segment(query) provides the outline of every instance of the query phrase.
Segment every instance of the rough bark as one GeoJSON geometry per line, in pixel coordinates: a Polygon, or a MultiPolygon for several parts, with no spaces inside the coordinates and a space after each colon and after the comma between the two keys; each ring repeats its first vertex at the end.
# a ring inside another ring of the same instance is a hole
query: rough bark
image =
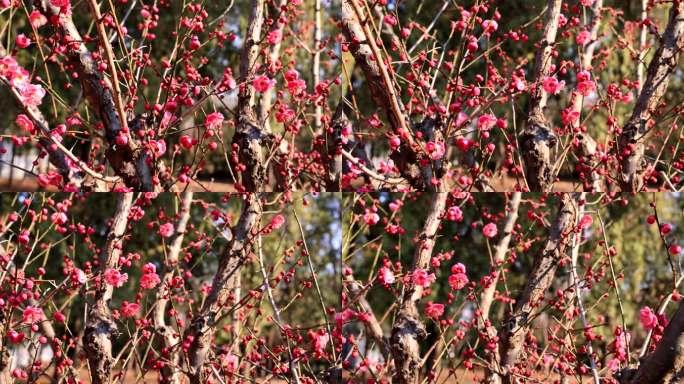
{"type": "MultiPolygon", "coordinates": [[[[420,352],[420,343],[427,335],[425,327],[420,318],[418,305],[423,293],[423,287],[408,281],[405,287],[391,333],[390,344],[392,354],[395,361],[396,372],[394,373],[393,382],[399,384],[415,384],[419,382],[419,371],[422,360],[420,352]]],[[[428,269],[435,242],[436,234],[441,222],[442,217],[445,211],[448,193],[438,193],[434,196],[427,219],[419,236],[410,273],[418,269],[428,269]]]]}
{"type": "Polygon", "coordinates": [[[117,176],[121,177],[125,185],[136,190],[148,191],[152,185],[151,178],[156,172],[152,169],[145,160],[148,152],[136,142],[133,136],[128,132],[122,132],[129,136],[128,145],[116,145],[116,138],[128,124],[120,121],[112,92],[112,85],[99,69],[97,63],[85,44],[73,21],[70,13],[61,12],[59,7],[53,6],[49,0],[38,0],[42,12],[50,17],[57,17],[59,30],[65,40],[70,42],[68,54],[76,69],[86,100],[104,126],[107,147],[105,152],[106,158],[117,176]]]}
{"type": "Polygon", "coordinates": [[[187,225],[190,215],[190,211],[193,198],[193,192],[188,191],[184,193],[181,204],[179,218],[173,235],[167,248],[166,258],[161,278],[161,283],[156,292],[156,304],[153,314],[154,325],[157,332],[161,337],[163,347],[168,353],[167,357],[168,361],[162,370],[160,379],[162,383],[179,384],[180,380],[178,369],[179,359],[179,345],[180,339],[178,334],[174,329],[172,324],[167,324],[165,320],[166,310],[171,294],[171,284],[178,261],[187,225]]]}
{"type": "Polygon", "coordinates": [[[533,77],[537,84],[532,93],[526,123],[520,138],[522,153],[526,168],[526,179],[530,191],[547,191],[553,184],[551,153],[557,141],[551,122],[546,118],[544,111],[549,96],[544,90],[542,86],[543,79],[551,74],[552,58],[553,47],[555,43],[558,29],[558,21],[561,10],[562,0],[548,0],[544,29],[541,42],[535,58],[535,67],[533,77]]]}
{"type": "Polygon", "coordinates": [[[526,279],[527,283],[522,293],[515,303],[513,310],[508,312],[499,332],[500,339],[498,351],[490,356],[489,367],[487,374],[487,382],[510,384],[514,382],[513,375],[521,353],[523,349],[526,335],[530,329],[531,321],[534,317],[534,310],[542,302],[545,292],[550,286],[553,281],[558,264],[571,240],[571,233],[574,228],[575,220],[578,208],[574,194],[561,194],[560,199],[559,211],[549,231],[549,236],[541,254],[537,256],[533,267],[526,279]]]}
{"type": "Polygon", "coordinates": [[[252,84],[256,70],[256,64],[259,53],[259,44],[261,40],[264,20],[264,8],[265,0],[252,0],[248,28],[241,57],[239,84],[242,84],[238,96],[238,104],[236,118],[236,131],[232,142],[238,145],[238,159],[246,168],[242,175],[242,184],[246,191],[255,192],[263,190],[265,176],[263,147],[270,141],[270,136],[263,128],[263,122],[259,121],[255,108],[254,95],[252,84]]]}
{"type": "Polygon", "coordinates": [[[684,0],[675,0],[670,10],[669,19],[666,29],[661,39],[661,43],[649,65],[646,79],[640,92],[632,114],[623,128],[618,140],[619,155],[621,159],[620,182],[622,190],[634,192],[642,190],[644,183],[644,177],[649,165],[644,158],[645,145],[651,131],[649,124],[652,117],[667,90],[670,76],[677,66],[680,54],[684,46],[684,0]]]}
{"type": "Polygon", "coordinates": [[[121,244],[128,222],[128,218],[133,200],[133,193],[123,193],[118,195],[117,206],[104,248],[100,257],[100,267],[98,272],[101,280],[96,290],[94,300],[89,309],[84,335],[84,348],[86,352],[92,380],[94,384],[110,383],[110,376],[114,359],[112,355],[112,342],[118,333],[117,326],[113,320],[109,305],[113,291],[113,287],[105,283],[103,275],[107,269],[116,268],[121,254],[121,244]]]}
{"type": "Polygon", "coordinates": [[[213,279],[211,289],[201,309],[194,317],[188,331],[188,336],[192,336],[193,340],[188,353],[190,377],[192,383],[201,383],[206,382],[203,372],[203,366],[208,357],[217,322],[221,311],[230,295],[231,289],[229,282],[233,275],[239,273],[243,263],[251,251],[254,240],[255,232],[258,228],[262,212],[259,194],[252,193],[247,195],[239,221],[232,231],[233,236],[229,243],[226,253],[220,258],[218,269],[213,279]]]}
{"type": "Polygon", "coordinates": [[[620,382],[624,384],[650,384],[663,383],[672,384],[684,382],[684,304],[681,304],[665,329],[661,340],[653,353],[645,358],[636,371],[626,370],[622,372],[622,376],[620,382]]]}

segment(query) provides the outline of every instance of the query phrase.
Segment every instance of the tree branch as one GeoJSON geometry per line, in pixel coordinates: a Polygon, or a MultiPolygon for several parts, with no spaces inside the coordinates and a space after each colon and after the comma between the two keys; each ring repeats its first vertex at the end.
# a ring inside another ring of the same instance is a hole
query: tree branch
{"type": "Polygon", "coordinates": [[[162,370],[161,382],[171,384],[180,384],[180,378],[178,374],[179,355],[178,346],[180,339],[171,325],[166,323],[165,318],[167,305],[172,294],[172,283],[174,272],[179,260],[179,254],[181,250],[188,221],[190,217],[190,211],[193,198],[193,192],[187,190],[183,196],[180,209],[180,215],[173,235],[167,248],[166,258],[161,279],[161,283],[156,292],[156,303],[154,308],[153,317],[155,329],[161,336],[163,348],[168,351],[168,358],[169,362],[165,364],[162,370]]]}
{"type": "MultiPolygon", "coordinates": [[[[390,344],[395,363],[396,371],[394,375],[394,382],[400,384],[417,384],[419,379],[419,370],[421,361],[419,341],[427,336],[425,327],[420,318],[417,305],[423,295],[423,286],[415,284],[411,280],[405,285],[398,312],[396,316],[391,333],[390,344]]],[[[434,197],[429,212],[422,230],[418,238],[418,243],[416,247],[412,265],[409,274],[418,269],[427,269],[435,245],[436,235],[446,208],[448,193],[436,193],[434,197]]]]}
{"type": "Polygon", "coordinates": [[[191,383],[196,384],[203,383],[206,378],[202,371],[204,364],[208,357],[209,351],[221,309],[230,293],[229,280],[235,274],[239,273],[242,265],[251,251],[254,239],[262,214],[260,195],[252,193],[247,195],[239,221],[233,230],[233,235],[226,252],[219,261],[218,269],[213,279],[211,289],[200,311],[194,317],[188,333],[193,339],[188,355],[191,383]]]}
{"type": "Polygon", "coordinates": [[[104,273],[109,269],[117,267],[122,248],[121,242],[125,233],[128,222],[128,218],[133,200],[133,192],[118,194],[116,210],[101,257],[99,271],[100,281],[95,293],[94,303],[89,310],[84,335],[84,343],[93,383],[98,384],[110,383],[110,375],[114,360],[112,353],[112,340],[118,333],[117,327],[113,320],[109,305],[113,291],[113,287],[104,281],[104,273]]]}
{"type": "Polygon", "coordinates": [[[536,85],[532,92],[526,124],[520,139],[523,157],[525,162],[527,183],[531,191],[546,191],[553,185],[551,163],[551,152],[557,141],[551,125],[544,113],[549,95],[545,92],[542,83],[545,77],[550,75],[553,47],[556,41],[558,22],[561,11],[562,0],[548,0],[544,30],[540,46],[535,58],[535,68],[533,76],[536,85]]]}
{"type": "Polygon", "coordinates": [[[530,328],[534,310],[543,300],[545,291],[549,288],[554,278],[558,263],[565,254],[566,248],[570,242],[570,236],[574,226],[577,213],[577,202],[572,194],[561,194],[560,199],[559,210],[554,222],[549,230],[549,237],[542,252],[536,259],[533,267],[526,279],[527,283],[521,295],[516,301],[512,311],[508,312],[499,332],[500,338],[498,351],[490,355],[487,377],[487,383],[499,383],[510,384],[514,382],[513,378],[521,352],[524,347],[525,338],[530,328]],[[501,367],[496,373],[493,369],[497,364],[501,367]]]}
{"type": "Polygon", "coordinates": [[[645,144],[650,132],[650,120],[657,107],[667,90],[670,76],[677,66],[680,54],[684,46],[684,0],[674,0],[670,13],[668,23],[662,38],[662,41],[649,66],[646,79],[644,83],[631,116],[623,128],[618,140],[618,154],[621,158],[620,182],[622,190],[634,192],[639,191],[644,187],[644,176],[649,167],[644,158],[645,144]]]}

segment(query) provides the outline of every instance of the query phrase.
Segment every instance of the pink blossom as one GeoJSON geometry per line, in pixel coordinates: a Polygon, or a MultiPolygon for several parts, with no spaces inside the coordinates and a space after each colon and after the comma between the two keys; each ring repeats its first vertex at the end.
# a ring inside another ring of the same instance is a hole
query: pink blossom
{"type": "Polygon", "coordinates": [[[465,124],[469,120],[469,116],[463,112],[459,112],[456,121],[456,126],[459,127],[460,127],[465,124]]]}
{"type": "Polygon", "coordinates": [[[284,74],[286,81],[293,81],[298,79],[299,78],[299,74],[296,70],[290,69],[288,69],[284,74]]]}
{"type": "Polygon", "coordinates": [[[285,222],[285,217],[281,214],[277,214],[279,215],[274,216],[271,222],[271,226],[273,230],[276,230],[282,227],[282,226],[285,222]]]}
{"type": "Polygon", "coordinates": [[[582,82],[591,80],[591,76],[590,72],[589,72],[585,70],[578,72],[576,77],[578,82],[582,82]]]}
{"type": "Polygon", "coordinates": [[[395,278],[394,274],[389,268],[385,267],[381,267],[378,271],[378,280],[383,284],[388,284],[386,285],[392,284],[395,282],[395,278]]]}
{"type": "Polygon", "coordinates": [[[591,38],[591,33],[586,30],[582,30],[576,37],[576,43],[581,46],[585,46],[590,42],[591,38]]]}
{"type": "Polygon", "coordinates": [[[157,286],[161,281],[159,277],[156,273],[146,273],[141,276],[140,280],[140,284],[141,288],[146,289],[151,289],[157,286]]]}
{"type": "Polygon", "coordinates": [[[387,14],[384,18],[384,22],[389,25],[392,26],[396,26],[398,23],[397,18],[390,14],[387,14]]]}
{"type": "Polygon", "coordinates": [[[447,211],[447,219],[450,221],[455,221],[459,222],[463,220],[463,214],[461,209],[457,206],[451,206],[447,211]]]}
{"type": "Polygon", "coordinates": [[[588,7],[590,7],[594,4],[595,0],[580,0],[580,2],[583,6],[588,7]]]}
{"type": "Polygon", "coordinates": [[[398,136],[394,135],[393,135],[389,138],[389,142],[390,148],[394,151],[395,151],[399,148],[401,144],[401,140],[398,136]]]}
{"type": "Polygon", "coordinates": [[[513,77],[512,75],[512,85],[515,90],[519,92],[522,92],[526,90],[527,86],[525,79],[514,75],[513,77]]]}
{"type": "Polygon", "coordinates": [[[68,219],[67,215],[63,212],[56,212],[51,215],[51,220],[54,224],[59,225],[63,225],[67,223],[68,219]]]}
{"type": "Polygon", "coordinates": [[[24,114],[19,114],[15,120],[16,124],[21,128],[26,131],[32,134],[36,133],[35,132],[35,128],[33,123],[29,117],[24,114]]]}
{"type": "Polygon", "coordinates": [[[457,264],[452,265],[451,270],[450,268],[452,274],[456,274],[461,273],[465,274],[466,272],[466,268],[464,264],[460,263],[455,263],[457,264]]]}
{"type": "Polygon", "coordinates": [[[252,84],[254,88],[257,92],[263,93],[265,92],[273,86],[274,82],[274,81],[270,79],[266,76],[265,75],[261,75],[256,77],[255,77],[252,84]]]}
{"type": "Polygon", "coordinates": [[[47,23],[47,18],[40,12],[36,10],[33,10],[29,16],[29,20],[32,26],[37,29],[43,26],[47,23]]]}
{"type": "Polygon", "coordinates": [[[57,321],[59,323],[64,323],[66,319],[66,317],[63,313],[59,311],[55,311],[52,315],[56,322],[57,321]]]}
{"type": "Polygon", "coordinates": [[[401,208],[402,204],[403,203],[399,200],[392,201],[394,202],[389,203],[389,208],[392,212],[396,212],[401,208]]]}
{"type": "Polygon", "coordinates": [[[577,86],[579,93],[586,97],[596,90],[596,85],[594,82],[589,80],[590,81],[584,81],[580,82],[577,86]]]}
{"type": "Polygon", "coordinates": [[[237,372],[239,365],[239,359],[237,355],[230,353],[220,355],[220,359],[221,365],[225,370],[231,373],[237,372]]]}
{"type": "Polygon", "coordinates": [[[427,316],[436,320],[443,315],[444,311],[444,304],[434,303],[430,300],[425,306],[425,313],[427,316]]]}
{"type": "Polygon", "coordinates": [[[569,126],[573,124],[580,119],[580,112],[576,111],[571,108],[566,108],[561,111],[563,125],[569,126]]]}
{"type": "Polygon", "coordinates": [[[139,309],[140,305],[136,303],[130,303],[126,301],[123,301],[121,308],[121,312],[124,317],[135,317],[139,309]]]}
{"type": "Polygon", "coordinates": [[[0,76],[8,79],[12,79],[19,68],[18,64],[14,58],[10,56],[5,56],[0,59],[0,76]]]}
{"type": "Polygon", "coordinates": [[[25,230],[23,231],[22,231],[18,237],[18,240],[20,244],[28,244],[30,241],[30,236],[29,231],[25,230]]]}
{"type": "Polygon", "coordinates": [[[426,287],[432,284],[436,280],[436,276],[432,273],[428,274],[428,272],[422,268],[418,268],[411,274],[412,282],[416,285],[426,287]]]}
{"type": "Polygon", "coordinates": [[[660,231],[662,235],[665,235],[671,232],[672,228],[673,228],[671,224],[667,223],[661,226],[661,230],[660,231]]]}
{"type": "Polygon", "coordinates": [[[224,116],[220,113],[219,112],[215,112],[210,114],[205,117],[205,126],[209,129],[220,129],[224,120],[224,116]]]}
{"type": "Polygon", "coordinates": [[[87,277],[84,271],[78,268],[74,268],[71,273],[70,277],[72,282],[75,283],[81,284],[85,284],[87,280],[87,277]]]}
{"type": "Polygon", "coordinates": [[[306,89],[306,83],[304,80],[300,79],[296,79],[294,80],[288,81],[287,84],[288,92],[293,95],[296,96],[303,94],[306,89]]]}
{"type": "Polygon", "coordinates": [[[120,273],[117,269],[110,268],[105,271],[104,276],[106,283],[115,287],[121,287],[128,279],[127,273],[120,273]]]}
{"type": "Polygon", "coordinates": [[[153,153],[157,158],[161,156],[165,153],[167,148],[166,143],[164,139],[161,139],[157,140],[152,140],[150,143],[153,153]]]}
{"type": "Polygon", "coordinates": [[[650,307],[643,307],[640,311],[640,321],[643,327],[648,330],[655,328],[658,324],[658,318],[656,314],[652,310],[650,307]]]}
{"type": "Polygon", "coordinates": [[[55,7],[58,7],[63,9],[70,6],[70,0],[50,0],[50,4],[55,7]]]}
{"type": "Polygon", "coordinates": [[[543,81],[543,87],[544,91],[550,94],[556,95],[557,94],[563,89],[565,85],[565,84],[564,80],[559,82],[557,78],[555,77],[545,77],[543,81]]]}
{"type": "Polygon", "coordinates": [[[367,209],[364,215],[364,220],[367,225],[371,226],[376,224],[379,222],[380,218],[378,214],[368,209],[367,209]]]}
{"type": "Polygon", "coordinates": [[[18,88],[18,89],[22,102],[28,106],[32,107],[36,107],[40,105],[42,100],[46,93],[41,85],[27,84],[25,86],[18,88]]]}
{"type": "Polygon", "coordinates": [[[291,121],[296,116],[296,112],[293,109],[283,106],[275,113],[276,121],[281,122],[281,123],[291,121]]]}
{"type": "Polygon", "coordinates": [[[22,319],[24,323],[34,324],[34,323],[42,321],[44,317],[43,310],[40,308],[33,306],[27,306],[24,310],[22,315],[22,319]]]}
{"type": "Polygon", "coordinates": [[[31,40],[26,35],[22,34],[18,34],[15,39],[15,43],[17,47],[22,48],[22,49],[27,47],[31,44],[31,40]]]}
{"type": "Polygon", "coordinates": [[[591,227],[592,223],[593,223],[593,219],[591,215],[586,214],[582,216],[582,217],[580,220],[579,226],[581,229],[585,229],[591,227]]]}
{"type": "Polygon", "coordinates": [[[172,223],[165,223],[159,227],[159,233],[162,237],[167,238],[171,237],[173,235],[174,231],[174,227],[172,223]]]}
{"type": "Polygon", "coordinates": [[[325,353],[325,349],[330,339],[329,334],[324,331],[322,332],[318,332],[313,334],[312,346],[315,353],[320,355],[325,353]]]}
{"type": "Polygon", "coordinates": [[[481,130],[485,131],[489,130],[494,127],[497,121],[497,117],[492,114],[487,114],[480,116],[478,119],[478,128],[481,130]]]}
{"type": "Polygon", "coordinates": [[[456,140],[456,144],[459,149],[464,152],[468,152],[473,145],[475,145],[474,141],[468,139],[464,137],[460,137],[456,140]]]}
{"type": "Polygon", "coordinates": [[[268,41],[270,45],[274,45],[280,42],[282,38],[282,33],[280,29],[276,29],[268,33],[267,37],[267,41],[268,41]]]}
{"type": "Polygon", "coordinates": [[[431,141],[426,144],[426,150],[430,156],[431,160],[437,160],[441,159],[444,155],[445,154],[445,150],[444,143],[440,142],[433,142],[431,141]]]}
{"type": "Polygon", "coordinates": [[[464,273],[455,273],[451,275],[450,275],[448,279],[448,282],[450,286],[453,290],[459,290],[463,288],[468,284],[469,280],[466,274],[464,273]]]}
{"type": "Polygon", "coordinates": [[[496,236],[498,232],[498,230],[496,224],[492,223],[488,223],[488,224],[484,226],[482,231],[483,231],[484,236],[488,238],[492,238],[496,236]]]}
{"type": "Polygon", "coordinates": [[[152,263],[147,263],[143,265],[141,269],[144,274],[152,273],[156,273],[156,266],[152,263]]]}
{"type": "Polygon", "coordinates": [[[498,23],[494,20],[485,20],[482,22],[482,26],[484,29],[484,33],[485,35],[489,35],[498,29],[498,23]]]}

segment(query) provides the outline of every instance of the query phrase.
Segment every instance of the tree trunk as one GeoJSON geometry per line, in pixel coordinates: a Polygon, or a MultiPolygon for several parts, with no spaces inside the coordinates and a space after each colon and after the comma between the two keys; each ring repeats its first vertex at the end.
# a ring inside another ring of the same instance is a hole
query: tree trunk
{"type": "Polygon", "coordinates": [[[548,0],[543,37],[535,58],[535,67],[533,78],[536,83],[531,96],[526,125],[521,135],[521,149],[526,168],[526,180],[530,191],[540,192],[548,190],[553,184],[551,157],[551,153],[557,141],[553,128],[544,113],[549,95],[544,90],[542,86],[543,79],[551,74],[552,58],[553,47],[556,41],[558,26],[558,21],[561,11],[562,0],[548,0]]]}
{"type": "Polygon", "coordinates": [[[188,353],[190,377],[192,383],[202,383],[207,381],[203,373],[203,366],[208,357],[217,322],[222,308],[226,303],[231,291],[228,283],[233,275],[240,273],[241,266],[251,252],[255,233],[258,229],[262,211],[261,203],[259,194],[249,194],[246,198],[239,221],[233,231],[233,235],[226,252],[219,261],[218,269],[213,279],[211,290],[199,312],[194,317],[188,331],[188,336],[192,336],[193,340],[188,353]]]}
{"type": "Polygon", "coordinates": [[[264,8],[265,0],[252,0],[250,17],[241,58],[239,84],[242,84],[238,96],[238,104],[236,118],[236,131],[232,142],[237,145],[239,163],[246,167],[242,175],[241,185],[247,192],[257,192],[263,190],[265,176],[263,146],[268,142],[269,135],[264,130],[255,110],[254,96],[252,83],[255,77],[257,59],[259,54],[259,45],[262,35],[261,31],[264,23],[264,8]]]}
{"type": "Polygon", "coordinates": [[[534,317],[533,311],[542,302],[546,291],[553,281],[558,263],[565,254],[566,248],[570,242],[577,212],[577,202],[572,194],[561,194],[559,210],[554,222],[549,230],[549,237],[542,252],[536,259],[533,267],[526,279],[527,283],[522,293],[516,302],[512,312],[508,312],[499,332],[500,337],[499,348],[489,356],[489,365],[487,375],[487,382],[510,384],[514,382],[513,374],[524,346],[525,337],[529,330],[531,321],[534,317]]]}
{"type": "MultiPolygon", "coordinates": [[[[417,305],[423,295],[423,287],[409,282],[405,285],[399,309],[396,316],[391,333],[390,346],[395,362],[396,371],[394,375],[394,382],[398,384],[417,384],[419,380],[419,371],[422,360],[420,353],[420,341],[426,337],[425,325],[421,321],[417,305]]],[[[412,264],[409,274],[418,269],[428,269],[434,246],[437,231],[446,208],[448,193],[436,193],[434,197],[429,213],[419,237],[412,264]]]]}
{"type": "Polygon", "coordinates": [[[650,120],[655,112],[667,89],[670,76],[677,66],[680,54],[684,46],[684,0],[674,0],[670,13],[668,24],[662,37],[662,41],[649,66],[646,79],[637,100],[632,115],[623,128],[618,140],[618,154],[621,159],[620,182],[622,190],[633,192],[640,191],[644,185],[644,176],[650,166],[644,158],[645,146],[646,141],[650,134],[650,120]]]}
{"type": "Polygon", "coordinates": [[[111,268],[117,268],[122,248],[122,240],[127,228],[129,212],[133,201],[133,192],[118,194],[117,207],[101,257],[99,271],[100,281],[95,294],[94,303],[89,307],[84,337],[84,348],[87,353],[87,357],[93,384],[110,384],[110,375],[114,360],[112,354],[112,339],[119,333],[113,320],[109,306],[113,291],[113,287],[104,281],[104,272],[111,268]]]}
{"type": "Polygon", "coordinates": [[[162,383],[175,384],[179,384],[180,380],[178,372],[179,356],[179,348],[178,344],[180,340],[179,336],[171,324],[166,324],[165,318],[167,305],[172,294],[171,284],[178,261],[187,225],[190,215],[190,211],[193,198],[193,192],[187,190],[183,196],[180,209],[178,222],[173,235],[167,248],[166,259],[164,263],[161,279],[161,283],[156,292],[156,305],[154,309],[153,316],[155,329],[159,333],[164,350],[168,353],[168,362],[165,362],[160,379],[162,383]]]}

